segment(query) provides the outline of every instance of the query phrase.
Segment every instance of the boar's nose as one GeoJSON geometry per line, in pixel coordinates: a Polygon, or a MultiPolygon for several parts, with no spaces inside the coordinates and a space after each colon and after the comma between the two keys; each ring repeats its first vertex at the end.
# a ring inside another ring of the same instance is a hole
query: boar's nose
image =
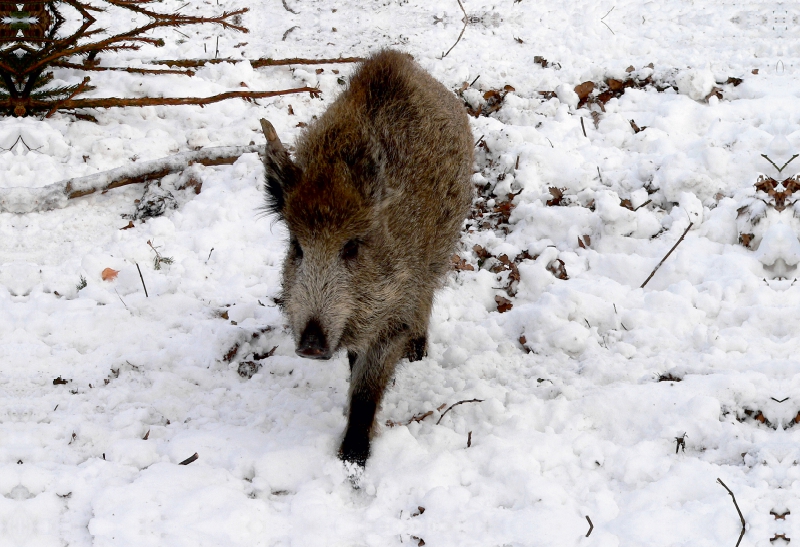
{"type": "Polygon", "coordinates": [[[319,323],[316,319],[312,319],[308,323],[302,333],[296,351],[297,354],[303,357],[315,359],[331,359],[331,352],[328,346],[326,338],[319,323]]]}

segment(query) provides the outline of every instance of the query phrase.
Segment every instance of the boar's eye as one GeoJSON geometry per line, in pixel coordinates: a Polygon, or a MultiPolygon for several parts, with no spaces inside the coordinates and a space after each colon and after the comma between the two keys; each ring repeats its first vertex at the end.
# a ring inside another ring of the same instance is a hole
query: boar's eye
{"type": "Polygon", "coordinates": [[[355,239],[347,241],[343,247],[341,252],[341,256],[343,260],[351,261],[357,258],[359,250],[360,242],[355,239]]]}
{"type": "Polygon", "coordinates": [[[294,254],[295,258],[299,260],[303,258],[303,252],[302,248],[299,243],[296,239],[292,238],[290,242],[290,248],[292,253],[294,254]]]}

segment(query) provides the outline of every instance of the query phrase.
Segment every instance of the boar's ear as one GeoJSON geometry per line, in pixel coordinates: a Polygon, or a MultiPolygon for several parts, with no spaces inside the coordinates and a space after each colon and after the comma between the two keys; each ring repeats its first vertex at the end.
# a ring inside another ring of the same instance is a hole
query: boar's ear
{"type": "Polygon", "coordinates": [[[300,178],[300,169],[294,164],[280,141],[274,128],[268,120],[260,119],[261,126],[267,141],[264,157],[265,175],[265,190],[268,210],[281,216],[285,202],[285,191],[300,178]]]}

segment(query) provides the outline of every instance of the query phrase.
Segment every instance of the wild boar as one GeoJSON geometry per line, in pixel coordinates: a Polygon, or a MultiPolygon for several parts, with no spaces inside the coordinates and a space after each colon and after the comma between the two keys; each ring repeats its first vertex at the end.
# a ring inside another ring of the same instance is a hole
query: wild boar
{"type": "Polygon", "coordinates": [[[399,359],[419,360],[425,355],[428,327],[434,293],[450,269],[450,260],[471,203],[472,135],[465,110],[455,95],[419,67],[409,55],[384,49],[363,62],[354,72],[348,87],[299,138],[292,161],[269,121],[261,120],[267,143],[264,159],[267,207],[288,226],[289,242],[282,273],[281,305],[295,340],[297,355],[315,359],[330,359],[340,348],[346,349],[350,366],[349,417],[338,455],[342,460],[364,466],[370,454],[370,440],[377,408],[399,359]]]}

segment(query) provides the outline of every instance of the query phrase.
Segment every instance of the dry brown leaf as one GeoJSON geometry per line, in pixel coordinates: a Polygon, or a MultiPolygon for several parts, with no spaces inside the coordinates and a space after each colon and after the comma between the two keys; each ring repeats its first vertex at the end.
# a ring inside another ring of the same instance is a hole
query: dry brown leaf
{"type": "Polygon", "coordinates": [[[111,268],[105,268],[101,273],[102,280],[106,281],[110,281],[116,279],[118,275],[119,271],[111,268]]]}
{"type": "MultiPolygon", "coordinates": [[[[231,362],[235,356],[238,351],[239,347],[238,343],[232,346],[228,351],[223,358],[225,362],[231,362]]],[[[226,314],[227,316],[227,311],[226,314]]]]}
{"type": "Polygon", "coordinates": [[[564,204],[562,202],[563,198],[563,191],[566,189],[560,189],[556,187],[549,187],[549,191],[553,198],[549,200],[547,200],[546,205],[551,206],[560,206],[564,204]]]}
{"type": "Polygon", "coordinates": [[[453,268],[458,271],[474,271],[474,267],[470,264],[463,258],[461,258],[458,254],[454,254],[451,258],[451,263],[453,264],[453,268]]]}
{"type": "Polygon", "coordinates": [[[497,304],[497,311],[500,313],[504,313],[512,309],[513,305],[510,300],[498,295],[494,298],[497,304]]]}
{"type": "Polygon", "coordinates": [[[592,91],[594,90],[595,86],[594,82],[588,81],[575,86],[574,90],[578,96],[581,101],[583,101],[588,98],[592,91]]]}
{"type": "Polygon", "coordinates": [[[563,280],[568,280],[569,278],[565,267],[565,263],[560,259],[555,259],[547,265],[546,269],[552,273],[556,278],[563,280]]]}

